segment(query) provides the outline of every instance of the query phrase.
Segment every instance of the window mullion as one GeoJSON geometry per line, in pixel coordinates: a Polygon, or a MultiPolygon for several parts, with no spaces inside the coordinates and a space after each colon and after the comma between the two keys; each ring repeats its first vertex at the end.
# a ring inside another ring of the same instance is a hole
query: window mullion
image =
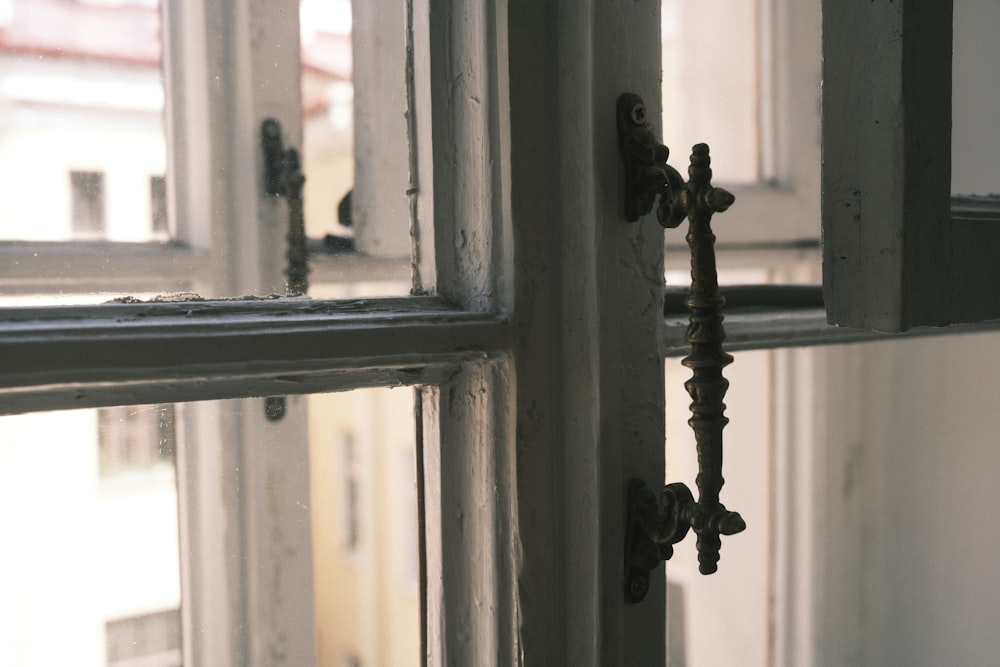
{"type": "MultiPolygon", "coordinates": [[[[204,283],[195,285],[194,291],[209,297],[284,293],[286,201],[265,195],[262,188],[261,124],[269,117],[280,122],[286,145],[301,147],[300,54],[297,3],[254,1],[165,3],[164,38],[171,224],[179,241],[209,254],[211,270],[204,283]]],[[[216,419],[222,438],[187,449],[182,441],[177,487],[188,512],[181,520],[181,550],[192,558],[192,567],[182,571],[183,616],[184,664],[240,665],[313,664],[316,656],[311,541],[304,508],[308,507],[308,442],[304,400],[288,399],[286,420],[267,423],[260,402],[252,401],[233,412],[212,416],[207,405],[195,405],[187,412],[194,429],[205,419],[216,419]],[[217,535],[220,514],[227,530],[223,539],[217,535]]],[[[216,338],[218,353],[233,346],[244,348],[246,367],[274,367],[272,350],[289,350],[299,339],[280,337],[248,347],[254,327],[225,341],[216,338]]],[[[226,363],[217,378],[232,389],[240,372],[226,363]]],[[[195,340],[177,341],[179,351],[199,346],[195,340]]],[[[268,381],[242,396],[271,388],[268,381]]],[[[132,340],[132,352],[138,352],[142,343],[132,340]]],[[[170,329],[164,328],[159,334],[170,338],[170,329]]],[[[188,386],[188,400],[198,392],[188,386]]]]}
{"type": "Polygon", "coordinates": [[[630,478],[640,478],[655,489],[664,482],[664,366],[659,344],[662,336],[663,230],[652,216],[632,225],[624,220],[615,110],[617,96],[631,91],[645,98],[650,118],[660,116],[659,4],[574,2],[510,2],[509,9],[511,204],[517,262],[515,269],[516,454],[519,562],[518,577],[521,654],[525,664],[648,665],[665,663],[665,579],[658,568],[643,603],[626,605],[623,591],[626,487],[630,478]]]}

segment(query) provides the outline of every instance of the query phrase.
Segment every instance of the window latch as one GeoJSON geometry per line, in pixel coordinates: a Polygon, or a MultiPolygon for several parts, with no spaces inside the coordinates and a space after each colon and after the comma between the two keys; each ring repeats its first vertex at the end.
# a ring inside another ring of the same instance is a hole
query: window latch
{"type": "Polygon", "coordinates": [[[733,535],[747,528],[740,514],[726,509],[719,499],[724,480],[722,474],[723,429],[728,422],[723,399],[729,384],[721,372],[734,359],[721,348],[725,338],[721,309],[725,302],[719,291],[714,247],[715,237],[709,224],[714,213],[726,211],[736,198],[728,191],[713,187],[708,145],[700,144],[693,146],[687,182],[667,162],[669,150],[657,141],[648,123],[646,108],[640,96],[626,93],[618,99],[617,114],[620,151],[626,168],[625,218],[633,222],[651,211],[658,196],[657,219],[666,228],[675,228],[686,218],[691,222],[686,238],[691,250],[691,292],[687,302],[691,312],[687,335],[692,351],[681,363],[694,373],[684,385],[692,399],[690,425],[695,432],[699,470],[696,481],[699,496],[697,502],[686,483],[669,483],[657,495],[638,479],[631,480],[628,491],[625,597],[628,603],[640,602],[648,591],[650,571],[673,554],[673,545],[682,540],[691,528],[696,533],[700,573],[709,575],[717,570],[722,535],[733,535]]]}
{"type": "Polygon", "coordinates": [[[261,139],[264,158],[264,188],[267,195],[286,198],[288,206],[288,221],[286,261],[286,291],[289,296],[300,296],[308,291],[308,258],[304,226],[303,189],[305,178],[301,168],[299,154],[296,148],[284,148],[280,123],[276,119],[268,118],[261,124],[261,139]]]}
{"type": "MultiPolygon", "coordinates": [[[[288,218],[286,260],[286,292],[288,296],[302,296],[308,291],[308,257],[304,225],[303,188],[305,177],[302,171],[298,152],[294,147],[284,148],[280,123],[276,119],[268,118],[263,121],[261,127],[261,143],[264,160],[264,190],[267,195],[287,198],[288,218]]],[[[287,399],[283,396],[265,397],[264,405],[266,418],[270,421],[281,421],[287,413],[287,399]]]]}

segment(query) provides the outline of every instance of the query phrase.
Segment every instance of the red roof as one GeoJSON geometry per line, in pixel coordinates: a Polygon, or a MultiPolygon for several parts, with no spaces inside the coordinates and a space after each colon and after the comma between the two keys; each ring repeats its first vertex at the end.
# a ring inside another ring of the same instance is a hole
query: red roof
{"type": "Polygon", "coordinates": [[[352,77],[352,43],[350,34],[335,34],[327,32],[318,32],[307,44],[303,44],[302,53],[302,66],[341,79],[350,81],[352,77]]]}
{"type": "MultiPolygon", "coordinates": [[[[0,24],[0,51],[59,58],[91,60],[158,67],[161,61],[160,10],[155,7],[126,4],[112,7],[61,0],[21,0],[14,3],[11,20],[7,25],[0,24]]],[[[302,63],[305,68],[337,79],[350,80],[352,73],[351,36],[319,31],[302,49],[302,63]]]]}
{"type": "Polygon", "coordinates": [[[33,0],[14,4],[11,23],[0,28],[0,50],[4,51],[64,58],[87,59],[156,66],[161,60],[160,21],[159,11],[155,8],[131,5],[111,7],[62,2],[55,0],[33,0]]]}

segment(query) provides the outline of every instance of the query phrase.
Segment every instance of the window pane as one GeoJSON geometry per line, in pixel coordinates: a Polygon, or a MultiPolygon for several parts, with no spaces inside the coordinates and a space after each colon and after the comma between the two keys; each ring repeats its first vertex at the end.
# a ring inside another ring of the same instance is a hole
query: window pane
{"type": "MultiPolygon", "coordinates": [[[[257,249],[239,213],[211,215],[186,205],[209,196],[226,199],[204,184],[219,170],[233,172],[222,163],[193,185],[185,181],[172,195],[166,163],[161,9],[157,0],[8,0],[0,17],[0,172],[0,249],[3,255],[0,294],[110,292],[116,296],[192,292],[208,297],[280,294],[288,253],[284,231],[288,207],[283,201],[269,208],[266,241],[257,249]],[[175,230],[169,222],[173,195],[180,197],[175,230]],[[62,241],[66,246],[24,244],[62,241]]],[[[402,2],[369,10],[358,48],[363,57],[358,69],[352,63],[352,16],[350,0],[302,1],[302,79],[290,85],[301,93],[305,145],[301,146],[306,182],[304,218],[309,241],[310,295],[320,297],[404,295],[411,291],[407,141],[402,2]],[[354,70],[361,72],[371,123],[355,128],[354,70]]],[[[203,146],[205,117],[185,107],[175,126],[179,154],[189,150],[192,136],[203,146]]],[[[196,37],[172,50],[176,72],[190,65],[196,37]]],[[[181,101],[198,88],[170,91],[181,101]]],[[[187,16],[174,6],[171,17],[187,16]]],[[[239,155],[259,148],[251,143],[239,155]]],[[[251,63],[234,66],[244,73],[251,63]]],[[[286,104],[298,110],[298,99],[286,104]]]]}
{"type": "Polygon", "coordinates": [[[954,3],[954,18],[952,162],[952,193],[962,195],[984,195],[1000,193],[1000,180],[997,176],[997,166],[1000,162],[1000,137],[994,130],[995,120],[1000,114],[1000,88],[998,84],[995,64],[1000,60],[1000,43],[995,38],[996,26],[1000,24],[1000,4],[987,0],[959,0],[954,3]]]}
{"type": "MultiPolygon", "coordinates": [[[[265,609],[227,609],[231,622],[248,613],[250,632],[265,614],[316,619],[304,633],[306,647],[289,647],[290,655],[317,650],[318,665],[419,665],[421,657],[421,564],[413,390],[367,389],[286,399],[285,410],[267,409],[277,398],[113,407],[0,418],[0,606],[0,664],[27,667],[69,664],[84,666],[140,664],[181,664],[181,564],[190,568],[186,589],[204,608],[206,595],[227,606],[225,575],[204,582],[204,574],[222,563],[247,577],[232,583],[242,591],[268,591],[248,603],[265,609]],[[232,553],[205,552],[206,533],[224,524],[227,530],[209,537],[209,544],[237,545],[232,553]],[[284,589],[279,601],[271,589],[296,579],[312,582],[312,591],[284,589]],[[292,438],[307,438],[294,460],[292,438]],[[296,564],[312,562],[312,573],[295,573],[296,564]]],[[[230,632],[194,615],[193,640],[205,644],[207,632],[230,632]]]]}
{"type": "Polygon", "coordinates": [[[662,0],[663,114],[663,141],[671,150],[670,164],[685,174],[691,147],[697,143],[708,143],[712,150],[715,181],[722,183],[752,183],[762,178],[760,167],[759,88],[760,83],[758,34],[760,30],[757,2],[744,0],[713,0],[697,2],[682,0],[662,0]]]}
{"type": "Polygon", "coordinates": [[[0,240],[31,240],[62,241],[82,238],[118,241],[150,241],[164,232],[156,229],[149,179],[162,178],[165,172],[165,148],[162,116],[164,95],[160,67],[160,16],[156,0],[8,0],[0,17],[0,114],[4,130],[0,136],[0,240]]]}
{"type": "Polygon", "coordinates": [[[85,666],[118,665],[137,658],[157,659],[156,665],[180,665],[180,595],[176,481],[175,476],[176,416],[172,405],[153,405],[34,414],[0,418],[0,564],[0,664],[26,667],[70,664],[85,666]]]}
{"type": "Polygon", "coordinates": [[[300,13],[302,54],[303,163],[306,176],[304,199],[307,236],[322,241],[312,247],[321,251],[313,259],[318,266],[311,280],[310,295],[321,297],[394,296],[409,294],[412,286],[410,271],[411,246],[410,177],[407,118],[405,28],[404,4],[395,0],[353,4],[348,0],[302,0],[300,13]],[[334,285],[322,279],[323,264],[336,265],[360,260],[365,286],[334,285]]]}
{"type": "Polygon", "coordinates": [[[309,397],[310,478],[319,665],[333,667],[349,664],[402,666],[421,664],[420,599],[420,566],[413,406],[414,398],[411,390],[370,389],[309,397]]]}
{"type": "MultiPolygon", "coordinates": [[[[733,363],[723,372],[731,384],[725,398],[730,423],[725,430],[722,502],[729,509],[740,512],[749,527],[741,534],[723,538],[718,572],[708,576],[700,575],[693,532],[675,547],[673,558],[666,563],[668,586],[668,663],[693,667],[711,667],[717,665],[741,665],[763,667],[769,665],[769,625],[772,561],[770,550],[772,535],[770,498],[772,430],[772,351],[735,352],[733,363]],[[725,641],[720,641],[719,628],[725,628],[725,641]]],[[[685,482],[697,497],[695,482],[698,468],[694,435],[688,424],[690,399],[683,385],[692,375],[677,359],[667,359],[665,368],[666,412],[666,482],[685,482]]]]}
{"type": "Polygon", "coordinates": [[[105,195],[104,172],[90,172],[70,171],[72,232],[73,237],[84,238],[88,237],[99,238],[105,233],[105,195]]]}

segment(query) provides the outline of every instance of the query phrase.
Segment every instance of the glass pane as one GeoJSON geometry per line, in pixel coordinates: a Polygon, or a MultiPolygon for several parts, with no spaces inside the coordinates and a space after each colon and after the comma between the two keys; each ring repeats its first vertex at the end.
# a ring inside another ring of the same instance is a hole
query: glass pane
{"type": "Polygon", "coordinates": [[[1000,88],[998,84],[996,64],[1000,59],[1000,42],[996,38],[996,28],[1000,23],[1000,4],[990,0],[956,0],[954,8],[952,164],[952,193],[962,195],[984,195],[1000,193],[1000,179],[997,175],[997,166],[1000,162],[1000,135],[995,130],[995,123],[1000,114],[1000,88]]]}
{"type": "Polygon", "coordinates": [[[306,178],[304,197],[307,236],[315,240],[310,295],[320,297],[390,296],[405,295],[411,291],[410,176],[407,148],[410,144],[407,125],[405,17],[403,4],[395,0],[353,4],[348,0],[302,0],[300,6],[302,57],[303,161],[306,178]],[[333,271],[348,262],[360,265],[364,285],[335,284],[323,278],[325,264],[333,271]]]}
{"type": "MultiPolygon", "coordinates": [[[[260,296],[281,288],[224,288],[234,276],[250,276],[243,284],[281,285],[287,251],[284,233],[276,232],[273,251],[224,252],[212,244],[235,245],[237,230],[204,232],[209,220],[178,220],[185,232],[170,229],[164,122],[165,93],[162,72],[161,5],[155,0],[0,0],[0,257],[0,294],[79,293],[138,297],[137,292],[168,294],[192,291],[207,296],[238,296],[257,289],[260,296]]],[[[304,122],[305,222],[309,241],[311,295],[319,297],[405,295],[411,291],[407,143],[402,4],[362,10],[362,20],[352,16],[350,0],[302,0],[302,74],[301,93],[304,122]],[[357,45],[361,60],[354,67],[352,24],[363,25],[357,45]],[[365,124],[354,124],[355,105],[366,103],[365,124]],[[355,78],[366,83],[356,97],[355,78]]],[[[185,184],[176,195],[197,198],[206,193],[185,184]]],[[[193,112],[180,134],[205,120],[193,112]]]]}
{"type": "Polygon", "coordinates": [[[180,595],[177,500],[174,457],[177,441],[177,415],[173,405],[148,405],[34,414],[0,418],[0,592],[0,664],[27,667],[71,664],[85,666],[139,664],[139,659],[152,660],[140,664],[181,665],[180,595]]]}
{"type": "Polygon", "coordinates": [[[697,2],[682,0],[662,0],[663,119],[663,141],[671,150],[670,164],[685,174],[691,147],[697,143],[708,143],[712,152],[715,181],[721,183],[751,183],[760,180],[759,84],[758,3],[745,0],[713,0],[697,2]]]}
{"type": "Polygon", "coordinates": [[[162,222],[165,166],[159,8],[156,0],[8,0],[0,4],[0,161],[0,240],[42,241],[99,240],[142,242],[167,240],[167,231],[162,222]]]}
{"type": "Polygon", "coordinates": [[[421,665],[420,556],[413,407],[414,399],[412,390],[367,389],[309,397],[310,490],[319,666],[332,667],[355,664],[396,666],[421,665]]]}
{"type": "MultiPolygon", "coordinates": [[[[772,354],[769,350],[734,353],[735,361],[723,372],[731,384],[725,398],[730,425],[725,429],[724,484],[720,500],[730,509],[740,512],[749,526],[743,533],[723,539],[718,572],[708,576],[700,575],[693,532],[675,547],[674,556],[666,564],[668,587],[668,663],[693,667],[709,667],[717,665],[742,665],[758,667],[769,665],[769,624],[772,565],[770,542],[772,536],[770,498],[772,430],[771,418],[772,354]],[[720,641],[719,628],[724,628],[725,641],[720,641]]],[[[691,377],[691,371],[680,364],[680,359],[667,359],[665,368],[666,412],[666,482],[685,482],[697,497],[695,482],[698,469],[694,436],[688,424],[690,398],[682,385],[691,377]]]]}
{"type": "Polygon", "coordinates": [[[184,590],[199,602],[188,621],[196,644],[230,641],[230,628],[213,624],[213,617],[244,618],[256,641],[269,642],[260,620],[277,625],[311,617],[314,624],[281,637],[289,656],[316,656],[318,666],[421,664],[421,567],[413,390],[366,389],[334,394],[289,397],[283,401],[259,399],[102,408],[0,418],[0,659],[0,664],[21,666],[181,665],[181,567],[186,567],[184,590]],[[226,585],[257,592],[246,599],[249,611],[230,606],[241,595],[226,596],[226,585]],[[241,572],[245,579],[232,579],[227,572],[241,572]]]}

